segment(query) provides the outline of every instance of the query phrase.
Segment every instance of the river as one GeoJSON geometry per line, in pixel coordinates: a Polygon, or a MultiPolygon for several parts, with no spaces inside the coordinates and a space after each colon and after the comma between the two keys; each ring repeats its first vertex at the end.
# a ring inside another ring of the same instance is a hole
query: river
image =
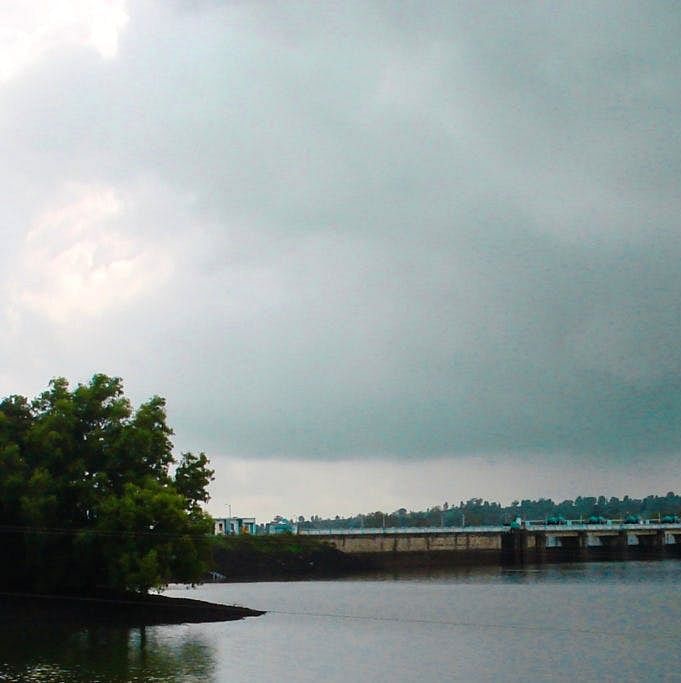
{"type": "Polygon", "coordinates": [[[316,683],[466,681],[681,681],[681,561],[569,564],[516,569],[488,568],[361,577],[347,580],[213,584],[191,589],[172,587],[166,593],[268,610],[267,615],[235,622],[148,627],[144,629],[84,628],[69,631],[37,624],[5,625],[0,638],[0,681],[91,681],[312,682],[316,683]]]}

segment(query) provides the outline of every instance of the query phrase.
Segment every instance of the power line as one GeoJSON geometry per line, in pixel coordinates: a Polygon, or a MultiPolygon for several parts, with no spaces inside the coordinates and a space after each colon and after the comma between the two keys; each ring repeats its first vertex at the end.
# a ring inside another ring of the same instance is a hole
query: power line
{"type": "Polygon", "coordinates": [[[148,530],[109,530],[89,528],[32,527],[26,526],[0,525],[0,533],[11,534],[38,535],[68,536],[83,535],[91,535],[107,537],[134,537],[139,536],[181,538],[204,539],[210,538],[215,535],[211,533],[199,534],[157,531],[152,529],[148,530]]]}
{"type": "Polygon", "coordinates": [[[647,632],[639,632],[633,633],[601,630],[548,626],[537,626],[514,623],[489,623],[469,621],[455,621],[427,619],[379,616],[371,615],[355,615],[314,612],[303,612],[267,609],[265,613],[288,615],[367,621],[389,622],[411,624],[423,624],[466,628],[489,629],[519,630],[535,632],[551,632],[575,635],[589,635],[619,637],[627,639],[639,639],[646,638],[652,640],[662,639],[679,640],[680,635],[666,632],[651,633],[647,632]]]}
{"type": "MultiPolygon", "coordinates": [[[[368,615],[354,615],[338,613],[266,609],[263,613],[303,617],[328,618],[343,620],[366,621],[409,624],[433,625],[458,628],[481,629],[512,630],[531,632],[546,632],[576,635],[614,637],[630,640],[669,640],[678,641],[680,636],[669,632],[660,632],[652,633],[648,631],[632,632],[550,626],[551,625],[532,625],[516,623],[491,623],[471,621],[455,621],[420,618],[411,618],[368,615]]],[[[72,600],[82,602],[90,602],[140,605],[140,602],[115,598],[104,598],[38,593],[15,593],[1,591],[0,596],[64,600],[72,600]]],[[[194,605],[177,603],[181,607],[193,608],[194,605]]],[[[216,603],[220,606],[229,607],[236,606],[216,603]]]]}

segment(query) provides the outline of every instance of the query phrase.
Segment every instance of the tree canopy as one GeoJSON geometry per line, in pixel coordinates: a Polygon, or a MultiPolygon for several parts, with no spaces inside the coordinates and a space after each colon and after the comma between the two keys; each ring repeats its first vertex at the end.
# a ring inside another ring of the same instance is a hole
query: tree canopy
{"type": "Polygon", "coordinates": [[[15,394],[0,401],[0,528],[5,560],[0,566],[0,579],[5,588],[51,592],[86,592],[104,589],[144,591],[175,581],[196,582],[204,572],[210,553],[211,520],[199,506],[208,499],[207,487],[214,476],[205,454],[183,453],[177,463],[172,452],[172,429],[167,425],[164,399],[156,395],[135,409],[124,395],[122,379],[99,374],[72,390],[65,378],[52,379],[47,390],[31,401],[15,394]]]}

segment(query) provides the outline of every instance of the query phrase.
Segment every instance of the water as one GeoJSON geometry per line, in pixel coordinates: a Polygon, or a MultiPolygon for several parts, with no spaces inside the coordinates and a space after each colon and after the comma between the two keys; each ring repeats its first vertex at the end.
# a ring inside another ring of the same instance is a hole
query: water
{"type": "Polygon", "coordinates": [[[0,634],[0,681],[150,681],[283,682],[420,681],[681,681],[681,561],[598,563],[509,570],[494,568],[454,572],[416,573],[335,581],[212,584],[195,589],[173,588],[167,594],[270,610],[265,616],[235,622],[148,627],[144,629],[91,628],[66,631],[36,624],[5,626],[0,634]]]}

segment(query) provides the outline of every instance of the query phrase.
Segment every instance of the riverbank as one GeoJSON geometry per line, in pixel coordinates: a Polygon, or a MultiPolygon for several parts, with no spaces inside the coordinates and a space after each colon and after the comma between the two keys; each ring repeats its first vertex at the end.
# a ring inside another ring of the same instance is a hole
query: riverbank
{"type": "Polygon", "coordinates": [[[331,578],[353,573],[367,568],[364,562],[358,558],[342,552],[329,543],[314,538],[289,534],[275,536],[219,536],[214,539],[213,550],[212,574],[206,580],[231,581],[312,578],[331,578]]]}
{"type": "Polygon", "coordinates": [[[110,593],[93,596],[65,596],[15,593],[0,593],[0,623],[27,620],[43,623],[97,624],[131,626],[232,621],[265,614],[261,611],[238,606],[226,605],[185,598],[168,597],[161,595],[115,594],[110,593]]]}

